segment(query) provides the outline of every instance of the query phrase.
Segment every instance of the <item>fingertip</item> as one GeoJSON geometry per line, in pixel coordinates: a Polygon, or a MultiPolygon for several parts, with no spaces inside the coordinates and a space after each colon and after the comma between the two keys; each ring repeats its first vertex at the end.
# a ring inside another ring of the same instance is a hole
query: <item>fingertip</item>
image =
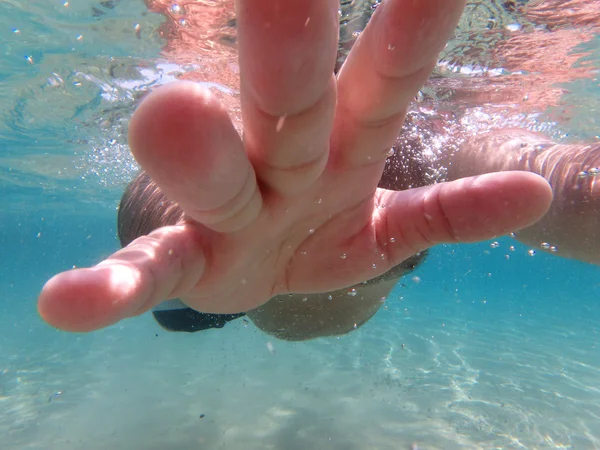
{"type": "Polygon", "coordinates": [[[522,171],[524,172],[515,172],[517,175],[522,177],[525,184],[527,184],[526,188],[528,187],[534,191],[535,195],[539,197],[539,199],[545,201],[549,206],[552,201],[554,196],[552,188],[549,182],[543,177],[535,173],[522,171]]]}
{"type": "MultiPolygon", "coordinates": [[[[178,145],[173,146],[168,144],[178,143],[190,136],[190,130],[197,132],[205,129],[209,130],[216,117],[219,122],[224,119],[228,121],[227,113],[219,102],[203,84],[186,81],[181,81],[164,85],[151,92],[137,107],[130,121],[128,134],[131,151],[134,157],[143,165],[156,163],[161,163],[165,152],[172,154],[174,149],[182,146],[178,145]],[[193,125],[200,124],[199,128],[193,125]]],[[[198,138],[194,132],[192,138],[198,138]]],[[[188,146],[183,146],[187,150],[188,146]]]]}
{"type": "Polygon", "coordinates": [[[249,161],[240,137],[232,123],[227,111],[209,90],[196,83],[178,82],[160,88],[148,96],[134,113],[129,130],[130,147],[135,158],[166,196],[181,207],[187,216],[216,231],[239,229],[256,218],[262,207],[262,197],[257,185],[255,173],[249,161]]]}
{"type": "Polygon", "coordinates": [[[77,269],[59,274],[51,278],[44,286],[38,298],[38,312],[43,320],[50,325],[63,331],[76,332],[88,332],[107,327],[125,318],[135,315],[137,308],[130,300],[135,297],[134,292],[137,285],[135,275],[131,269],[119,270],[111,267],[110,281],[107,286],[103,267],[90,269],[77,269]]]}
{"type": "Polygon", "coordinates": [[[551,188],[545,179],[533,173],[522,171],[511,171],[485,174],[448,183],[440,194],[440,203],[445,211],[448,223],[456,240],[463,242],[473,242],[497,237],[532,225],[544,216],[550,207],[553,196],[551,188]]]}
{"type": "Polygon", "coordinates": [[[547,180],[541,176],[532,172],[522,171],[509,171],[486,174],[475,177],[474,187],[480,184],[482,195],[492,198],[496,197],[500,201],[506,206],[514,210],[518,213],[523,213],[524,222],[524,226],[530,225],[541,218],[549,209],[553,199],[553,192],[551,187],[547,180]]]}
{"type": "Polygon", "coordinates": [[[387,197],[385,201],[389,206],[385,210],[381,224],[381,235],[386,243],[391,237],[397,241],[396,248],[402,243],[413,251],[419,251],[440,243],[475,242],[498,237],[530,226],[542,218],[548,210],[552,202],[552,190],[544,178],[529,172],[502,172],[481,175],[399,192],[381,191],[387,197]],[[403,239],[395,239],[398,235],[403,239]]]}

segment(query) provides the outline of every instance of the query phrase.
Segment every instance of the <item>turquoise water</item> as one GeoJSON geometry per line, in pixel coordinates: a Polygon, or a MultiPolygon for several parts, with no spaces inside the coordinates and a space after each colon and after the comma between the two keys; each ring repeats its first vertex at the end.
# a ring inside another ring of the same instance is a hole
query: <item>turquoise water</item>
{"type": "MultiPolygon", "coordinates": [[[[117,249],[115,210],[122,188],[136,170],[123,137],[132,108],[149,85],[170,80],[172,71],[183,71],[161,56],[160,15],[148,13],[143,2],[22,2],[0,1],[0,184],[3,201],[0,216],[0,450],[33,449],[402,449],[416,445],[422,449],[563,448],[586,449],[600,448],[600,353],[598,337],[600,280],[598,267],[541,253],[530,256],[528,248],[508,238],[480,244],[436,247],[422,266],[400,282],[383,309],[366,326],[347,336],[302,343],[279,342],[239,319],[221,329],[189,335],[164,332],[146,315],[91,334],[77,335],[55,331],[40,321],[35,309],[37,294],[48,277],[67,268],[93,264],[117,249]]],[[[533,127],[549,127],[550,135],[591,137],[598,130],[595,114],[577,114],[578,122],[554,123],[549,116],[527,116],[533,127]]],[[[597,80],[578,81],[566,98],[576,113],[598,96],[597,80]]]]}

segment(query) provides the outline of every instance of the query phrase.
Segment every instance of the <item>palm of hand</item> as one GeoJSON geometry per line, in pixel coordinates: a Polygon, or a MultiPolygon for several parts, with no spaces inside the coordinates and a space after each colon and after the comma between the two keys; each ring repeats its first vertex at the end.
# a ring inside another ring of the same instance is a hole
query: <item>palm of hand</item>
{"type": "Polygon", "coordinates": [[[238,2],[239,41],[244,140],[240,139],[221,105],[197,85],[183,83],[160,88],[143,102],[132,119],[129,138],[133,154],[164,193],[184,210],[187,219],[178,226],[161,228],[137,240],[96,267],[65,272],[48,281],[40,297],[39,309],[43,317],[56,327],[77,331],[96,329],[145,311],[165,299],[177,297],[199,311],[227,313],[253,309],[278,293],[330,291],[378,276],[414,253],[441,242],[475,241],[495,236],[531,224],[547,211],[552,192],[542,178],[526,173],[495,174],[401,192],[377,189],[387,152],[401,124],[408,104],[429,74],[462,9],[463,1],[438,0],[416,5],[402,0],[389,0],[381,5],[350,55],[337,79],[332,76],[337,46],[337,0],[293,2],[274,10],[268,2],[251,0],[238,2]]]}

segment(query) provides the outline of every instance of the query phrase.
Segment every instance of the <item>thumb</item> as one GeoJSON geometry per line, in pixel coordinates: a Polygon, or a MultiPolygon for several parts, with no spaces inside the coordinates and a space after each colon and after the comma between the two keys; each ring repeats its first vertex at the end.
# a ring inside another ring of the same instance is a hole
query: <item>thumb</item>
{"type": "Polygon", "coordinates": [[[395,252],[400,259],[405,256],[406,247],[417,252],[440,243],[475,242],[506,234],[531,225],[541,218],[548,210],[552,201],[552,189],[543,177],[530,173],[515,171],[487,174],[400,192],[381,191],[379,201],[386,204],[386,209],[379,209],[380,216],[376,223],[378,239],[396,243],[397,250],[390,255],[393,263],[395,252]]]}

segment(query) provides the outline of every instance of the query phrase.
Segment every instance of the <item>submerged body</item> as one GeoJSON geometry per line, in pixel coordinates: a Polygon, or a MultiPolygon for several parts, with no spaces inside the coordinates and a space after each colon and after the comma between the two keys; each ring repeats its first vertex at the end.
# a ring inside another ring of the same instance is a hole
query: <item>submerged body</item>
{"type": "MultiPolygon", "coordinates": [[[[145,169],[126,190],[119,213],[119,234],[125,248],[93,269],[70,271],[49,281],[40,298],[40,313],[55,326],[74,331],[88,331],[154,308],[159,316],[170,309],[160,305],[163,300],[180,298],[182,303],[171,309],[204,320],[181,307],[213,314],[247,313],[260,328],[280,338],[298,340],[344,333],[359,327],[375,313],[399,277],[413,269],[432,245],[444,242],[472,242],[524,229],[516,235],[526,242],[560,242],[560,254],[595,263],[597,257],[595,185],[593,178],[573,184],[573,169],[590,172],[596,159],[576,156],[597,149],[553,144],[545,137],[525,131],[497,131],[461,141],[459,150],[442,153],[435,162],[401,146],[386,164],[389,149],[394,144],[412,99],[430,74],[465,5],[463,1],[435,1],[417,5],[403,0],[390,0],[380,5],[336,76],[338,33],[338,1],[293,3],[274,11],[267,3],[238,1],[237,15],[243,142],[239,137],[224,107],[208,92],[192,84],[169,85],[148,96],[136,111],[130,126],[130,144],[135,157],[145,169]],[[442,162],[447,171],[447,182],[433,184],[425,175],[429,165],[442,162]],[[573,213],[586,224],[587,236],[573,230],[573,213]],[[94,296],[82,303],[80,293],[93,287],[94,296]],[[500,145],[493,158],[485,150],[500,145]],[[581,211],[571,208],[575,200],[583,204],[581,211]],[[526,153],[529,147],[543,151],[526,153]]],[[[214,316],[215,327],[224,324],[224,316],[214,316]]]]}

